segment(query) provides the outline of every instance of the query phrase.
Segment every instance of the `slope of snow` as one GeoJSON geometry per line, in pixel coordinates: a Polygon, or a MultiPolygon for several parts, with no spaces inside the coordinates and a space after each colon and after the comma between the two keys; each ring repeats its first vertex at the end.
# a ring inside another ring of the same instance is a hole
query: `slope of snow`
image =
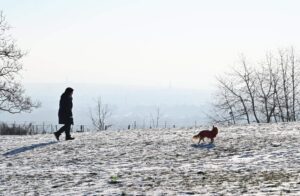
{"type": "Polygon", "coordinates": [[[214,144],[208,144],[209,140],[200,145],[192,143],[191,137],[199,131],[194,129],[150,130],[111,131],[95,133],[75,133],[76,140],[56,142],[53,135],[16,136],[0,136],[0,195],[79,195],[118,195],[122,194],[137,195],[143,194],[150,195],[190,195],[194,194],[209,195],[278,195],[283,194],[300,195],[300,124],[283,124],[219,127],[219,132],[214,144]]]}

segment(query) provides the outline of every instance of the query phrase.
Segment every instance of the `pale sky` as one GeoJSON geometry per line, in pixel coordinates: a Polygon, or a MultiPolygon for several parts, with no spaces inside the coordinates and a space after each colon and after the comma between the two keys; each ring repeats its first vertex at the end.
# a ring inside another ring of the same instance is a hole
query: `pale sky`
{"type": "Polygon", "coordinates": [[[13,27],[10,32],[16,40],[20,48],[28,52],[24,60],[23,82],[76,83],[95,83],[104,84],[154,86],[167,87],[170,83],[173,87],[194,88],[208,88],[215,83],[215,75],[225,71],[238,60],[238,56],[242,53],[251,59],[256,60],[264,56],[266,51],[285,47],[294,46],[297,52],[300,45],[300,1],[293,0],[171,0],[45,0],[0,0],[0,8],[6,17],[8,23],[13,27]]]}

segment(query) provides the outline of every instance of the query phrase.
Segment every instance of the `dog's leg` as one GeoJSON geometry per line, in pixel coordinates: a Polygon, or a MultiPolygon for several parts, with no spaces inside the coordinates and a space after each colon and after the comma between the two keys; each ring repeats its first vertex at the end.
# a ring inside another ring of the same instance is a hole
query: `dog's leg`
{"type": "Polygon", "coordinates": [[[199,143],[200,145],[200,141],[204,139],[200,136],[199,139],[198,145],[199,143]]]}
{"type": "Polygon", "coordinates": [[[204,141],[204,137],[200,137],[199,140],[198,145],[202,139],[203,143],[204,141]]]}
{"type": "Polygon", "coordinates": [[[215,142],[214,141],[214,138],[211,138],[211,143],[215,142]]]}

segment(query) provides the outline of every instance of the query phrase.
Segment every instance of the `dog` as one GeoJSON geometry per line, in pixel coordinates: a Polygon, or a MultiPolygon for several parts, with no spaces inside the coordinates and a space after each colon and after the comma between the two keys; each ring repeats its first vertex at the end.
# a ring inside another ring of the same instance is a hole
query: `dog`
{"type": "Polygon", "coordinates": [[[192,139],[194,140],[198,140],[199,139],[198,145],[202,139],[203,143],[204,142],[204,138],[209,138],[211,139],[211,143],[215,142],[214,141],[214,139],[218,133],[218,128],[214,126],[213,127],[211,131],[209,130],[204,130],[200,131],[197,135],[194,135],[192,139]]]}

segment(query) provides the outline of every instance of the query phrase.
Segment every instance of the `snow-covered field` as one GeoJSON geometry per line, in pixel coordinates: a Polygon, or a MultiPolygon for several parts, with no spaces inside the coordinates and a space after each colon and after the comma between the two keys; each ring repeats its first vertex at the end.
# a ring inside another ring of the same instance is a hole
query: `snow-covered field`
{"type": "Polygon", "coordinates": [[[109,131],[97,133],[75,133],[76,140],[56,142],[53,135],[15,136],[0,136],[0,195],[126,195],[227,195],[300,195],[300,124],[274,124],[270,125],[260,125],[225,127],[219,127],[219,133],[214,144],[208,144],[209,140],[204,144],[192,144],[191,137],[199,131],[194,129],[153,130],[141,130],[109,131]]]}

